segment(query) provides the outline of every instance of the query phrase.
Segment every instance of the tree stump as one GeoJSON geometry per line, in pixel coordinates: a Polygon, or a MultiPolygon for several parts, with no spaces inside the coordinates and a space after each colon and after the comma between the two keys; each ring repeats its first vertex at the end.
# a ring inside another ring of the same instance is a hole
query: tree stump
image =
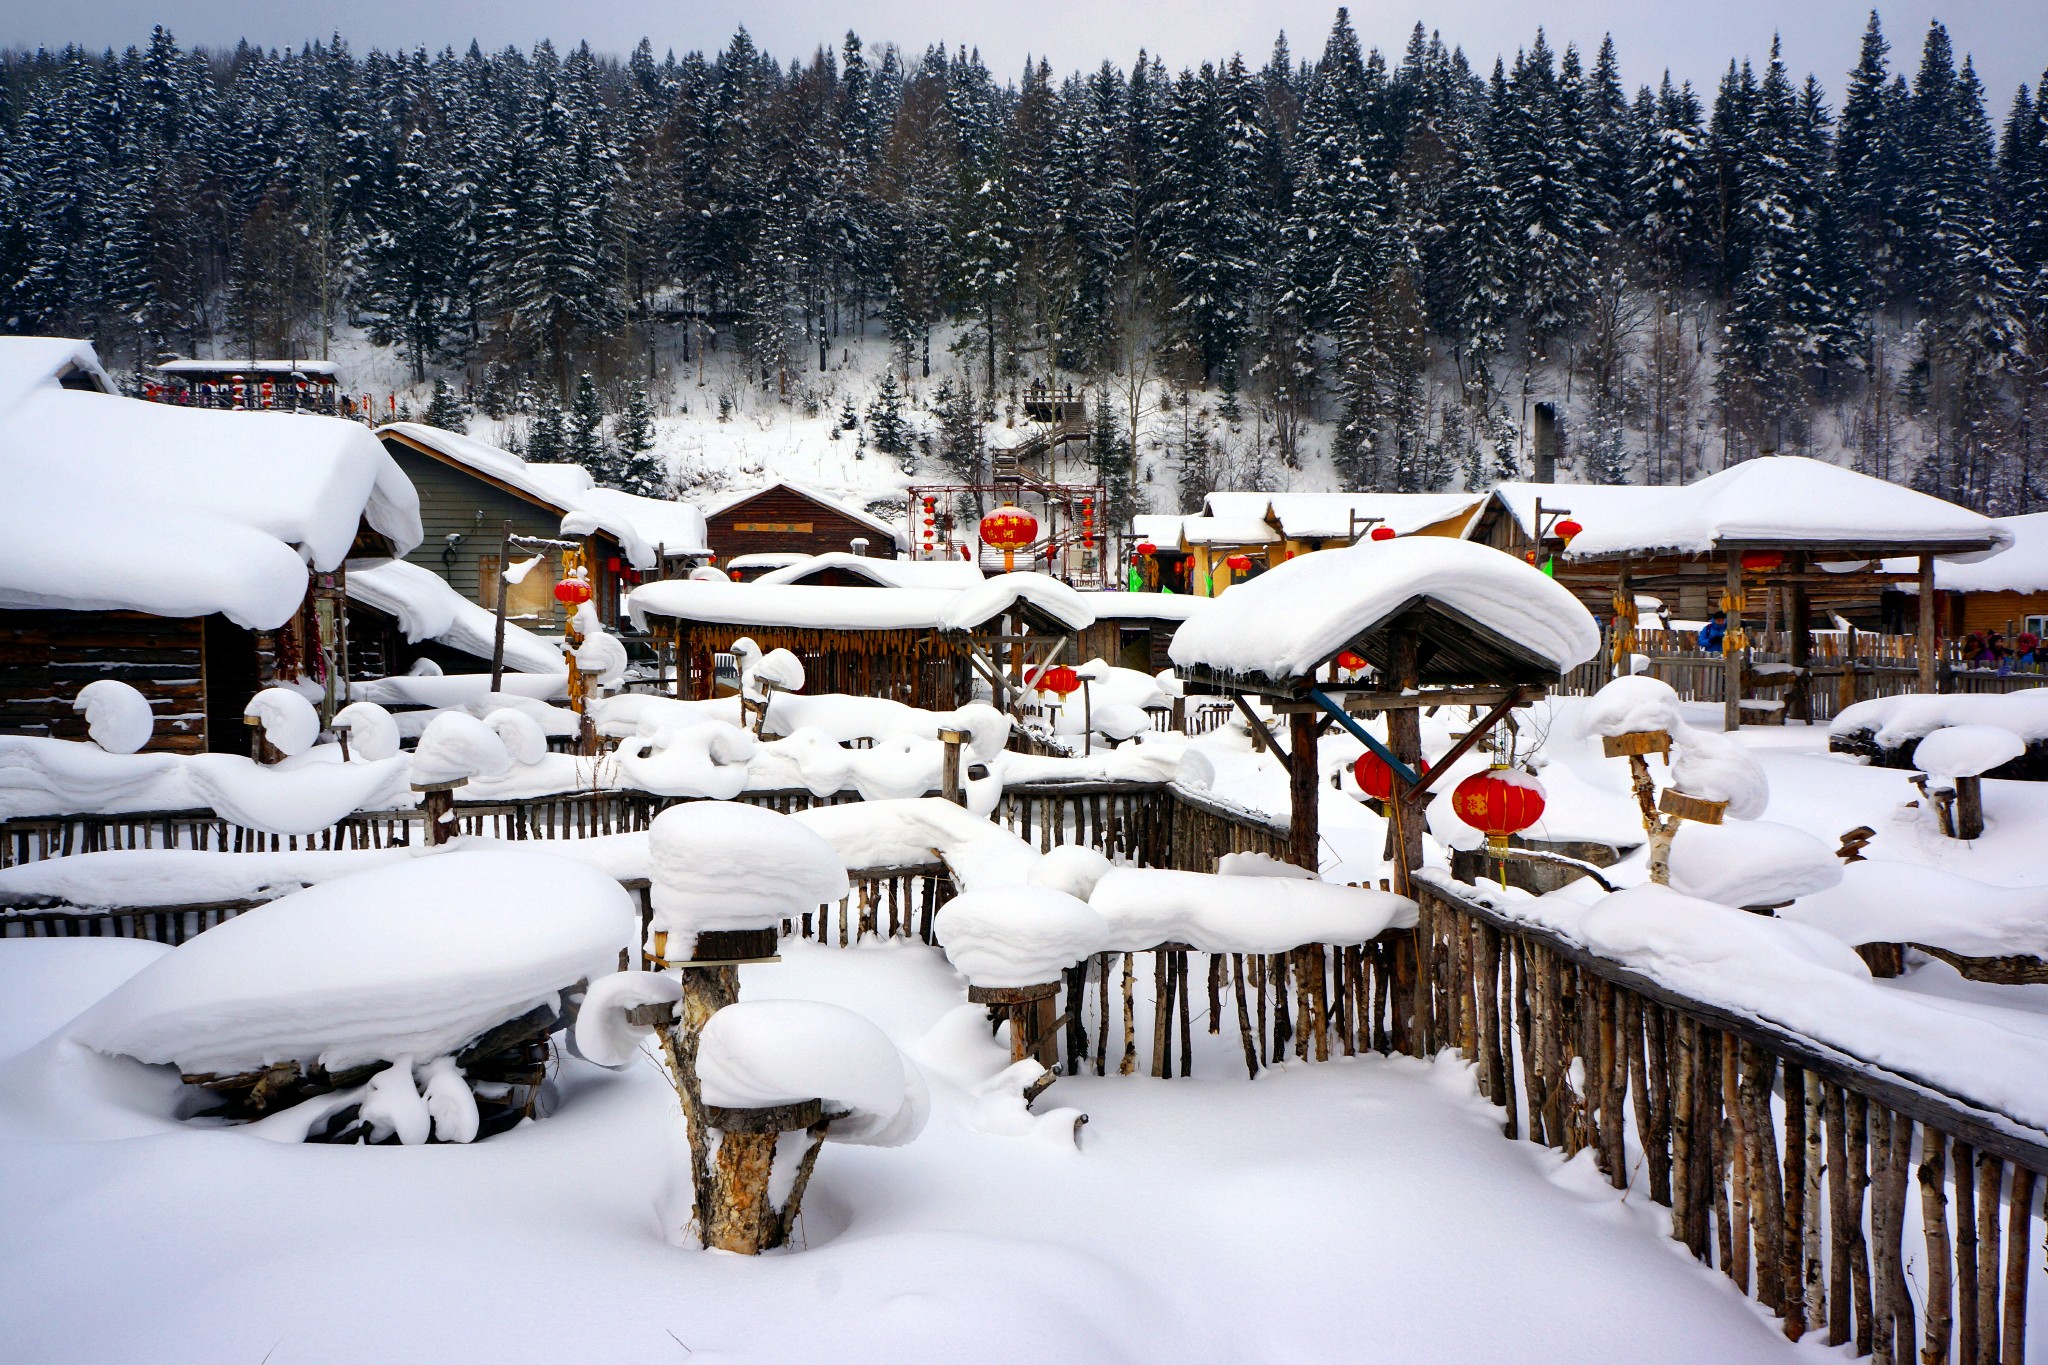
{"type": "Polygon", "coordinates": [[[1049,1069],[1057,1067],[1056,999],[1061,985],[1056,982],[1022,987],[969,987],[968,996],[970,1003],[1001,1007],[1005,1010],[1011,1032],[1011,1055],[1013,1063],[1032,1056],[1049,1069]]]}
{"type": "Polygon", "coordinates": [[[819,1099],[772,1107],[744,1109],[703,1106],[703,1121],[717,1140],[709,1162],[709,1188],[699,1206],[705,1246],[742,1255],[752,1255],[787,1244],[800,1211],[800,1202],[828,1124],[819,1099]],[[784,1201],[779,1208],[773,1200],[777,1164],[791,1172],[784,1201]]]}
{"type": "Polygon", "coordinates": [[[413,785],[413,790],[423,795],[422,806],[426,819],[425,843],[429,848],[448,843],[456,834],[453,791],[467,784],[464,779],[452,781],[413,785]]]}

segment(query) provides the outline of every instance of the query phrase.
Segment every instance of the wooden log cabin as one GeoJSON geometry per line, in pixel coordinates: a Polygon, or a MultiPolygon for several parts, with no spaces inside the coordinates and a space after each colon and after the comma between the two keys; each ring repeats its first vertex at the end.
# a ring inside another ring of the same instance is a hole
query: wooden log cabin
{"type": "Polygon", "coordinates": [[[1176,580],[1197,596],[1218,596],[1233,583],[1301,555],[1353,545],[1383,525],[1398,535],[1464,537],[1470,532],[1485,501],[1484,495],[1314,492],[1277,494],[1253,491],[1220,491],[1207,494],[1201,514],[1171,518],[1144,516],[1134,519],[1134,540],[1154,544],[1163,570],[1172,555],[1176,580]],[[1249,567],[1233,566],[1233,561],[1249,560],[1249,567]]]}
{"type": "Polygon", "coordinates": [[[363,426],[323,416],[178,408],[118,396],[88,342],[54,338],[0,338],[0,564],[0,733],[67,739],[86,734],[73,702],[85,682],[112,677],[140,689],[157,717],[152,750],[248,752],[242,709],[259,688],[277,683],[314,685],[330,705],[340,696],[347,655],[344,600],[347,566],[385,562],[414,548],[421,535],[413,487],[363,426]]]}
{"type": "MultiPolygon", "coordinates": [[[[378,438],[419,492],[424,539],[407,559],[439,576],[464,597],[487,610],[495,609],[502,570],[501,550],[507,525],[514,536],[578,541],[590,563],[599,618],[616,626],[623,594],[642,579],[680,576],[710,557],[703,517],[689,504],[596,487],[587,471],[576,465],[533,463],[479,440],[417,423],[394,423],[378,429],[378,438]]],[[[507,616],[537,631],[552,633],[565,627],[567,611],[554,597],[561,562],[559,552],[550,552],[509,589],[507,616]]],[[[514,547],[508,559],[514,563],[533,557],[534,550],[514,547]]]]}
{"type": "Polygon", "coordinates": [[[636,590],[630,600],[631,615],[649,631],[665,667],[672,667],[677,697],[702,700],[714,695],[716,658],[742,636],[750,638],[765,652],[785,647],[803,662],[809,694],[835,693],[879,697],[933,710],[956,709],[985,689],[1003,706],[1019,690],[1023,676],[1094,621],[1080,594],[1044,575],[1018,572],[963,590],[683,581],[653,582],[636,590]]]}
{"type": "Polygon", "coordinates": [[[891,557],[907,548],[907,539],[899,529],[872,514],[797,483],[781,481],[760,490],[732,495],[705,507],[707,540],[721,561],[759,554],[796,554],[811,555],[863,551],[872,556],[891,557]]]}
{"type": "MultiPolygon", "coordinates": [[[[1972,562],[1939,559],[1935,565],[1936,617],[1940,631],[1953,639],[1998,631],[2009,646],[2024,632],[2048,639],[2048,512],[1993,519],[2014,536],[2010,548],[1972,562]]],[[[1913,573],[1915,567],[1904,561],[1887,562],[1886,569],[1902,575],[1913,573]]],[[[1917,582],[1906,591],[1917,593],[1917,582]]]]}
{"type": "Polygon", "coordinates": [[[1098,658],[1119,667],[1155,674],[1171,667],[1168,651],[1176,632],[1189,617],[1204,609],[1213,599],[1177,593],[1137,592],[1085,592],[1081,595],[1095,618],[1091,625],[1076,632],[1075,647],[1067,662],[1081,663],[1098,658]]]}
{"type": "MultiPolygon", "coordinates": [[[[1933,585],[1937,559],[1985,557],[2013,543],[2010,529],[1958,505],[1803,456],[1769,456],[1749,461],[1681,488],[1505,482],[1494,489],[1468,536],[1542,566],[1603,619],[1642,594],[1653,594],[1682,616],[1701,617],[1724,608],[1735,642],[1763,621],[1773,604],[1789,635],[1792,677],[1803,678],[1810,665],[1812,622],[1818,612],[1877,621],[1882,593],[1902,581],[1882,563],[1887,556],[1909,560],[1916,584],[1933,585]],[[1557,530],[1567,516],[1581,528],[1567,543],[1557,530]]],[[[1915,650],[1921,692],[1936,691],[1939,628],[1930,591],[1918,613],[1915,650]]],[[[1748,677],[1740,643],[1726,649],[1725,723],[1731,730],[1741,723],[1748,677]]],[[[1802,684],[1795,682],[1790,700],[1796,713],[1803,709],[1802,684]]]]}

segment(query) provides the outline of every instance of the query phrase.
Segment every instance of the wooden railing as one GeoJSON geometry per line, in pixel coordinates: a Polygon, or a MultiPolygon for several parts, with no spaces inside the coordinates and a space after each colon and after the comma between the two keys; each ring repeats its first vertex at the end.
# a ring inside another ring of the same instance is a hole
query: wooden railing
{"type": "Polygon", "coordinates": [[[1454,1046],[1475,1065],[1481,1094],[1505,1111],[1502,1130],[1573,1154],[1586,1149],[1616,1189],[1631,1187],[1627,1137],[1639,1143],[1650,1198],[1671,1210],[1673,1237],[1781,1318],[1789,1339],[1814,1331],[1883,1361],[2023,1362],[2036,1197],[2048,1166],[2048,1135],[1972,1101],[1777,1026],[1689,998],[1645,974],[1439,883],[1424,889],[1417,941],[1420,965],[1411,1012],[1423,1053],[1454,1046]],[[1922,1319],[1908,1276],[1918,1271],[1922,1319]]]}

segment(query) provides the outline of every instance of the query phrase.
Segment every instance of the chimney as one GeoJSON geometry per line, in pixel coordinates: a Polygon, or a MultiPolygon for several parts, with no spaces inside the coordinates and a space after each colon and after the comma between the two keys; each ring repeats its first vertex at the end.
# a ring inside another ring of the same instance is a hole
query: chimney
{"type": "Polygon", "coordinates": [[[1537,483],[1555,483],[1558,438],[1556,409],[1550,402],[1539,402],[1534,405],[1533,457],[1534,468],[1532,478],[1537,483]]]}

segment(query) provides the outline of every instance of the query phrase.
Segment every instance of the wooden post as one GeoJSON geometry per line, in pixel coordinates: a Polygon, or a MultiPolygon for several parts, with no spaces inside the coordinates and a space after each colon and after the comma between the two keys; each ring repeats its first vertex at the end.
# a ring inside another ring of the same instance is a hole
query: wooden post
{"type": "Polygon", "coordinates": [[[802,1195],[829,1122],[823,1115],[821,1101],[815,1100],[766,1108],[734,1109],[704,1105],[704,1123],[719,1136],[709,1167],[710,1189],[704,1203],[703,1241],[706,1247],[751,1256],[785,1244],[796,1221],[802,1195]],[[785,1132],[807,1131],[810,1137],[801,1154],[783,1151],[779,1140],[785,1132]],[[777,1158],[797,1168],[792,1178],[778,1183],[773,1178],[777,1158]],[[781,1207],[775,1205],[774,1186],[779,1183],[789,1190],[781,1207]]]}
{"type": "Polygon", "coordinates": [[[429,847],[437,847],[450,841],[455,833],[453,801],[453,789],[466,785],[464,780],[414,785],[413,790],[423,794],[423,807],[426,819],[425,845],[429,847]]]}
{"type": "Polygon", "coordinates": [[[1733,647],[1734,640],[1740,638],[1741,618],[1740,604],[1742,600],[1741,553],[1739,549],[1727,548],[1723,552],[1726,558],[1725,591],[1727,606],[1726,635],[1723,640],[1725,701],[1724,708],[1724,729],[1731,734],[1737,733],[1741,725],[1741,705],[1743,689],[1743,651],[1733,647]]]}
{"type": "Polygon", "coordinates": [[[1289,714],[1290,746],[1286,758],[1289,776],[1290,814],[1288,858],[1297,866],[1313,872],[1319,869],[1319,811],[1320,791],[1318,781],[1316,716],[1306,711],[1294,711],[1289,714]]]}
{"type": "Polygon", "coordinates": [[[1954,837],[1963,840],[1974,840],[1984,833],[1984,821],[1982,798],[1982,778],[1977,775],[1964,775],[1955,778],[1954,837]]]}
{"type": "Polygon", "coordinates": [[[507,609],[507,586],[504,576],[512,535],[512,526],[509,520],[504,522],[498,559],[497,577],[494,586],[494,639],[491,672],[491,691],[495,693],[502,690],[505,632],[507,609]]]}
{"type": "Polygon", "coordinates": [[[961,762],[962,746],[967,737],[967,731],[956,729],[940,729],[936,735],[945,747],[942,766],[942,794],[945,799],[959,805],[965,805],[961,762]]]}
{"type": "MultiPolygon", "coordinates": [[[[1395,825],[1395,893],[1413,897],[1412,873],[1423,865],[1424,806],[1407,800],[1407,786],[1396,774],[1393,780],[1394,800],[1387,804],[1395,825]]],[[[1419,772],[1422,755],[1419,708],[1409,706],[1386,710],[1389,746],[1396,758],[1419,772]]],[[[1391,639],[1391,669],[1396,692],[1414,689],[1418,684],[1418,639],[1411,631],[1397,631],[1391,639]]]]}
{"type": "Polygon", "coordinates": [[[1937,692],[1934,566],[1934,556],[1930,553],[1922,553],[1918,561],[1918,612],[1916,638],[1919,690],[1927,695],[1937,692]]]}
{"type": "Polygon", "coordinates": [[[1810,725],[1812,717],[1810,669],[1812,652],[1811,611],[1806,575],[1810,567],[1810,556],[1803,551],[1792,555],[1793,578],[1787,593],[1787,610],[1790,644],[1790,662],[1797,671],[1789,700],[1790,718],[1810,725]]]}

